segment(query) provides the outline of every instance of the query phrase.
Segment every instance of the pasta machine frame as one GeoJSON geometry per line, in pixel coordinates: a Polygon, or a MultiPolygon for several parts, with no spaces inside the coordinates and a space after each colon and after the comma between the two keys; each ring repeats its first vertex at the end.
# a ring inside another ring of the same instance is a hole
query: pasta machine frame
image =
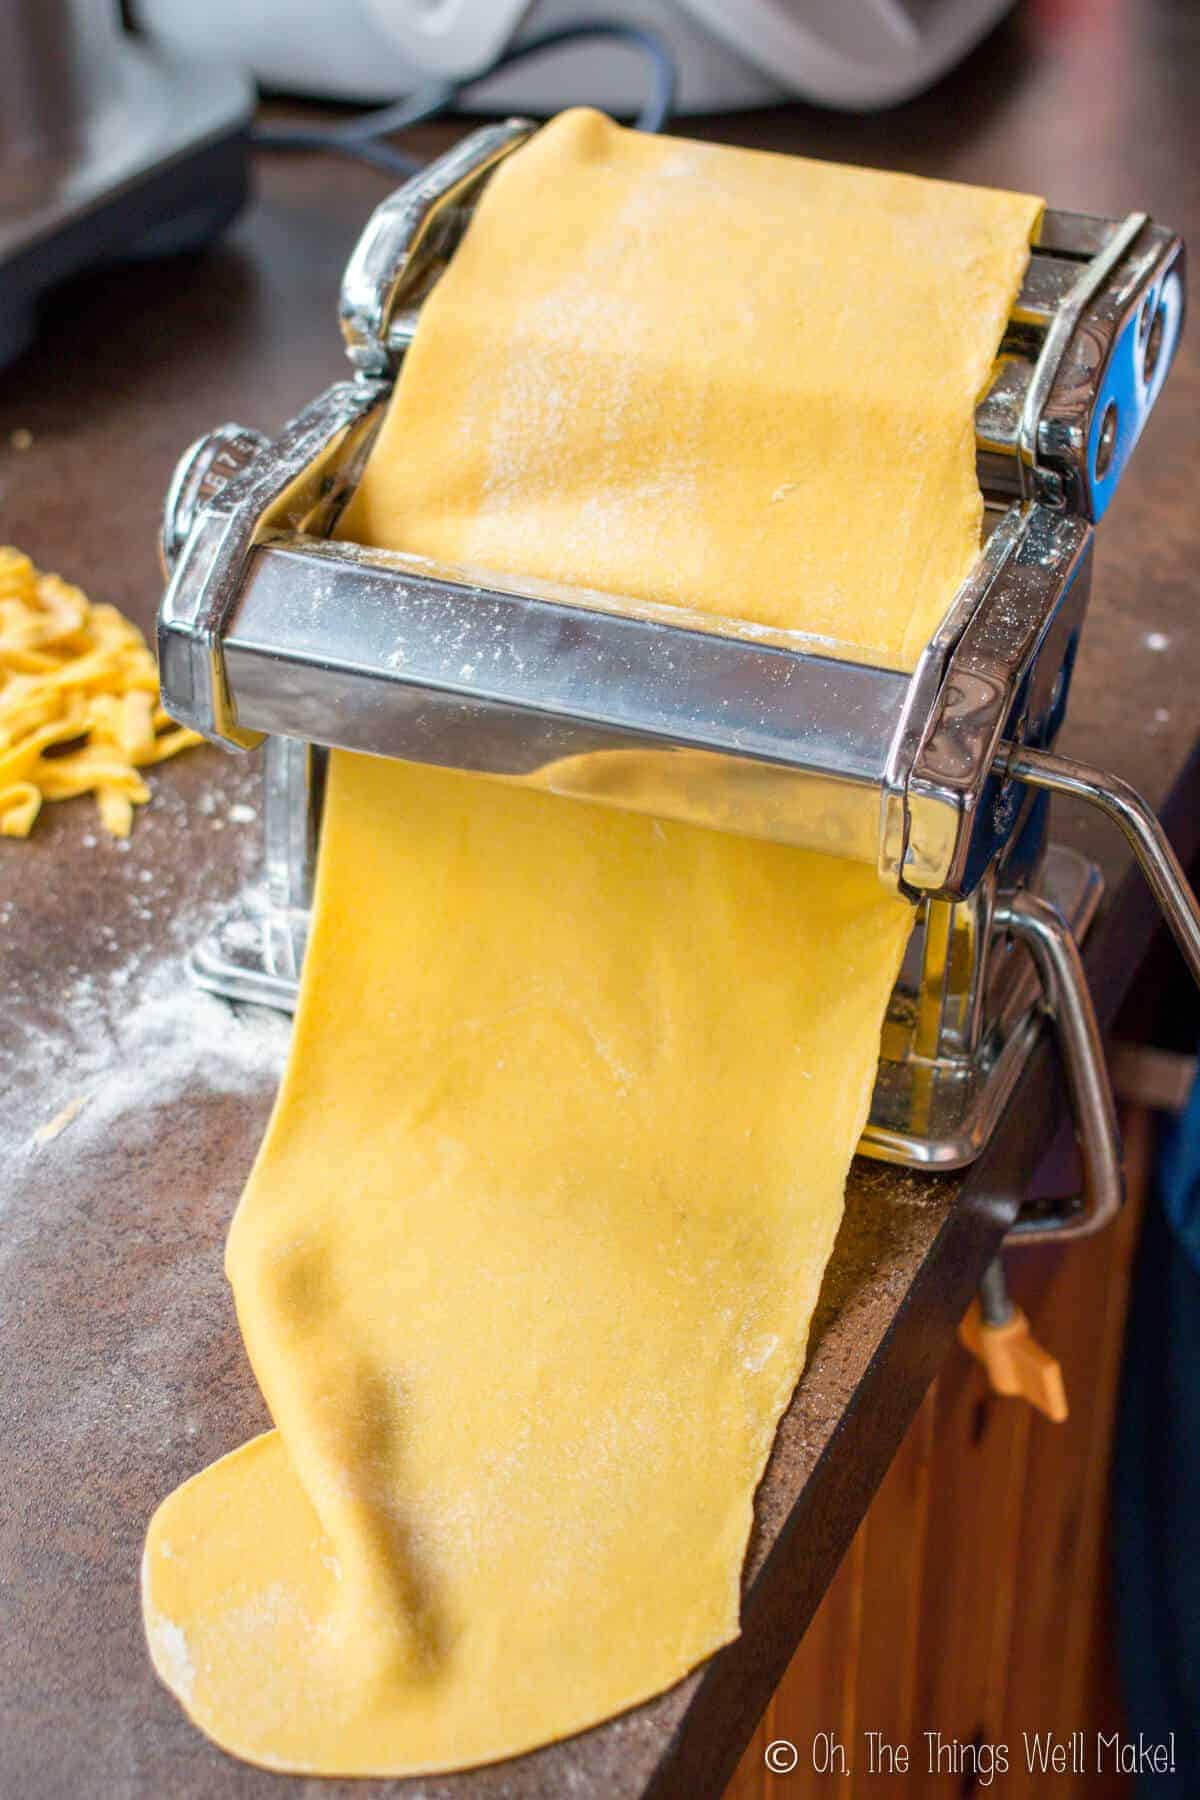
{"type": "Polygon", "coordinates": [[[1047,789],[1081,794],[1105,808],[1128,835],[1199,980],[1200,926],[1195,901],[1155,818],[1124,784],[1054,755],[1089,592],[1093,535],[1170,367],[1184,314],[1184,246],[1142,213],[1117,221],[1047,210],[975,426],[988,529],[979,559],[915,670],[825,640],[336,541],[331,535],[357,481],[425,298],[448,263],[491,172],[534,128],[519,119],[478,130],[390,197],[373,215],[344,273],[340,321],[355,377],[324,392],[273,440],[231,424],[199,440],[180,460],[165,503],[162,549],[169,580],[157,627],[163,696],[171,715],[231,748],[265,745],[264,884],[192,957],[196,980],[232,998],[293,1007],[308,926],[327,745],[457,768],[853,857],[914,901],[914,930],[889,1008],[863,1152],[895,1163],[953,1169],[980,1153],[1048,1013],[1054,1018],[1073,1095],[1085,1197],[1016,1227],[1062,1237],[1097,1228],[1118,1206],[1123,1183],[1111,1092],[1078,946],[1102,895],[1098,870],[1046,837],[1047,789]],[[621,789],[630,751],[653,779],[652,800],[621,789]]]}

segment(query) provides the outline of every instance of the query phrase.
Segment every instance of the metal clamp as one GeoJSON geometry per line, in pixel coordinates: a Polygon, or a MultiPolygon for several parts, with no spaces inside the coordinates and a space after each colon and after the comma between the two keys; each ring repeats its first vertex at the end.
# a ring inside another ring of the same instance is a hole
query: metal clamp
{"type": "Polygon", "coordinates": [[[996,930],[1008,932],[1029,950],[1042,980],[1044,1011],[1054,1020],[1073,1106],[1075,1130],[1083,1169],[1082,1193],[1042,1209],[1021,1214],[1007,1236],[1009,1242],[1074,1240],[1098,1232],[1116,1216],[1125,1197],[1120,1138],[1100,1033],[1078,947],[1057,911],[1042,899],[1023,888],[1002,900],[995,917],[996,930]]]}
{"type": "Polygon", "coordinates": [[[1119,827],[1128,842],[1195,981],[1200,987],[1200,906],[1157,816],[1133,787],[1120,778],[1073,759],[1021,745],[1005,745],[997,761],[1011,777],[1049,791],[1083,799],[1097,807],[1119,827]]]}

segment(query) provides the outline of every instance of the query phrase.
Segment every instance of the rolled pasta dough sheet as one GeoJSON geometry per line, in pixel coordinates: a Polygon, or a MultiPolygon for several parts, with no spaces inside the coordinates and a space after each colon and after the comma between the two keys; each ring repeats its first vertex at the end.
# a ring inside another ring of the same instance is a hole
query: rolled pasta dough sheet
{"type": "MultiPolygon", "coordinates": [[[[440,771],[335,753],[325,808],[318,887],[291,1056],[267,1135],[231,1229],[227,1259],[243,1337],[276,1428],[194,1477],[159,1506],[147,1538],[142,1588],[156,1670],[203,1730],[233,1753],[275,1769],[394,1776],[478,1765],[577,1731],[660,1691],[737,1633],[740,1574],[757,1482],[797,1376],[874,1075],[881,1021],[912,917],[861,865],[440,771]]],[[[633,135],[590,113],[568,113],[502,167],[431,301],[343,532],[364,541],[812,630],[914,657],[977,549],[979,518],[970,414],[1024,263],[1036,201],[633,135]]]]}

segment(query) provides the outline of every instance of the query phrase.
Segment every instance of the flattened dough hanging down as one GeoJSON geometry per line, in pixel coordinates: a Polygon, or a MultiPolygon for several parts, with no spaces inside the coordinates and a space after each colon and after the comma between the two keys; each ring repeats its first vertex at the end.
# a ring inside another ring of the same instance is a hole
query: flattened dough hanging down
{"type": "MultiPolygon", "coordinates": [[[[154,1515],[142,1581],[148,1637],[157,1670],[203,1730],[236,1754],[278,1769],[397,1775],[491,1761],[581,1729],[663,1689],[737,1632],[739,1579],[757,1481],[796,1378],[873,1078],[881,1020],[911,917],[862,867],[452,774],[339,754],[332,761],[314,919],[289,1070],[229,1238],[228,1265],[247,1349],[277,1428],[185,1483],[154,1515]]],[[[564,116],[502,167],[425,315],[345,533],[363,540],[831,633],[911,660],[975,552],[979,530],[970,413],[1022,270],[1035,201],[636,136],[578,112],[564,116]]]]}

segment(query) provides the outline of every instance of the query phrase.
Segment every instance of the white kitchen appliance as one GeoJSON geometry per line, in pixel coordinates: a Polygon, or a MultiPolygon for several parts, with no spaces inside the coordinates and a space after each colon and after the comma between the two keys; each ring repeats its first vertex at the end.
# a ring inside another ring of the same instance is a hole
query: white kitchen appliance
{"type": "MultiPolygon", "coordinates": [[[[134,16],[161,44],[186,53],[240,63],[273,90],[325,97],[370,100],[406,94],[432,81],[464,82],[485,72],[505,52],[546,31],[604,21],[652,30],[675,58],[679,74],[677,111],[698,112],[771,104],[792,97],[855,110],[872,110],[902,101],[926,88],[963,58],[1010,8],[1013,0],[603,0],[593,7],[570,0],[338,0],[269,0],[248,7],[243,0],[135,0],[134,16]]],[[[630,45],[590,38],[479,82],[461,102],[471,110],[549,113],[571,104],[590,103],[625,116],[638,108],[645,92],[645,72],[630,45]]]]}

